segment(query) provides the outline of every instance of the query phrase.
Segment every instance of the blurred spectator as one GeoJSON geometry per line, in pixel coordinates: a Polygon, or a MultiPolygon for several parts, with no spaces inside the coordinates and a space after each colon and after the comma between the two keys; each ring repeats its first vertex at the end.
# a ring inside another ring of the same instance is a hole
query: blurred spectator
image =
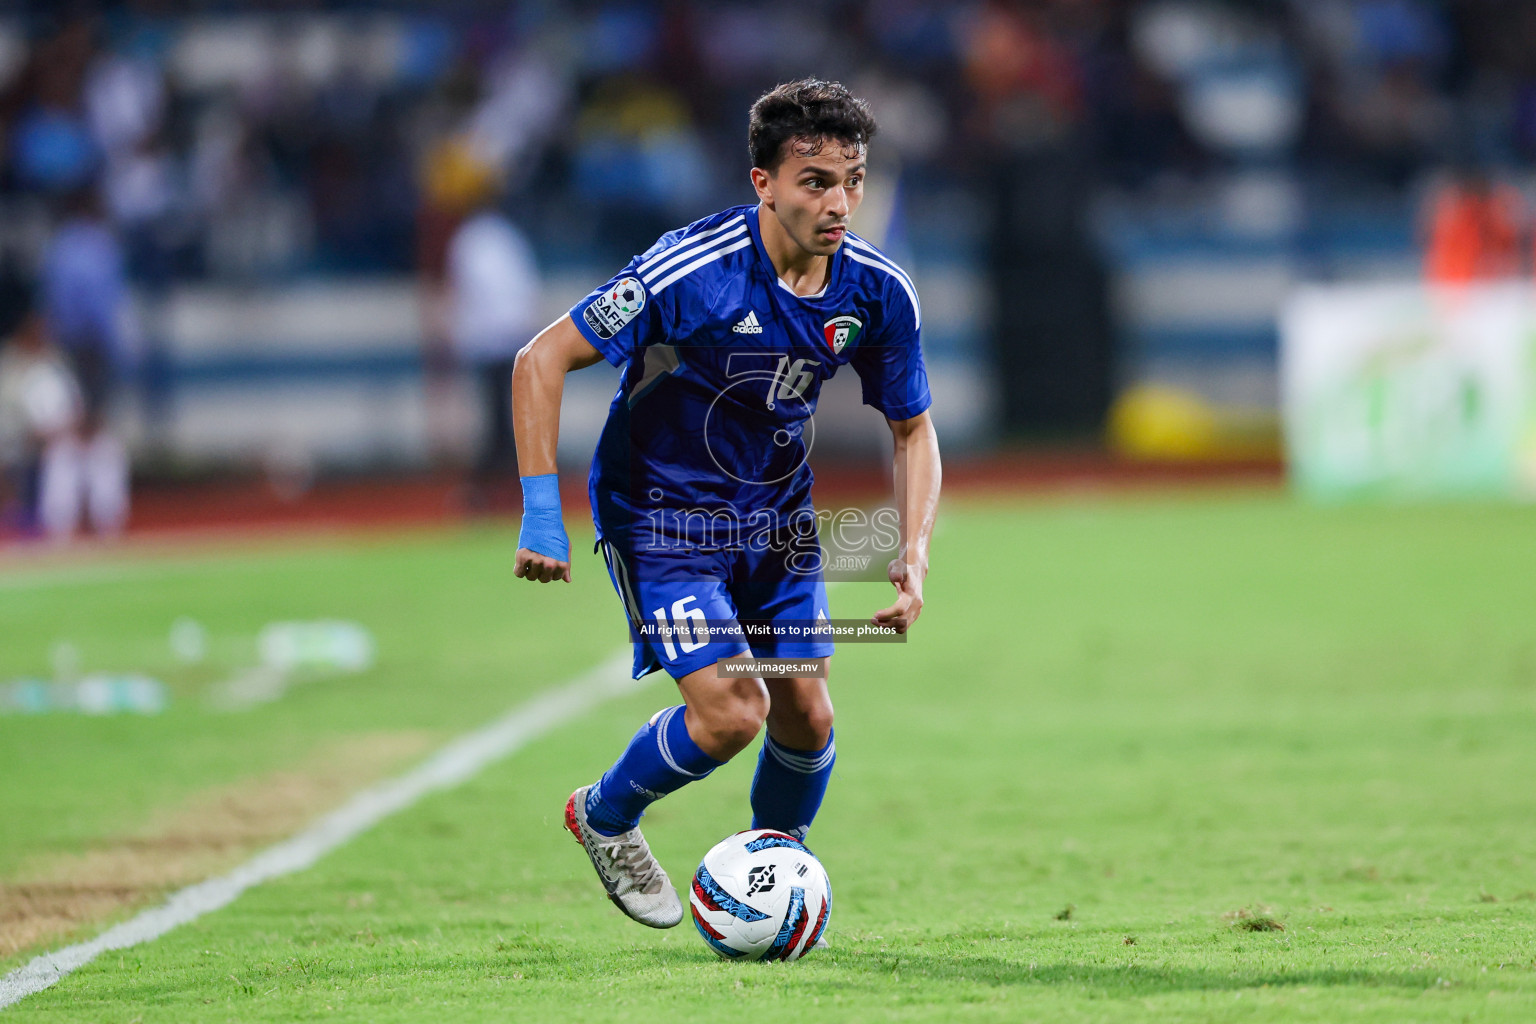
{"type": "Polygon", "coordinates": [[[983,5],[973,18],[965,40],[964,70],[975,97],[979,132],[991,145],[1011,149],[1025,149],[1058,138],[1081,114],[1082,86],[1080,64],[1064,39],[1049,29],[1047,5],[1028,5],[994,0],[983,5]]]}
{"type": "Polygon", "coordinates": [[[117,241],[103,219],[94,191],[80,188],[70,195],[66,216],[46,249],[40,280],[43,313],[49,334],[72,367],[82,404],[78,435],[51,448],[50,459],[58,459],[56,492],[45,491],[43,502],[50,532],[72,532],[78,526],[82,504],[87,505],[91,524],[98,533],[115,534],[123,528],[128,512],[128,469],[126,452],[120,440],[111,432],[107,416],[120,368],[126,358],[125,328],[128,312],[123,256],[117,241]]]}
{"type": "Polygon", "coordinates": [[[689,107],[672,88],[640,78],[616,78],[602,84],[592,95],[578,117],[578,143],[574,156],[573,183],[579,194],[601,212],[601,237],[623,240],[619,246],[629,252],[640,251],[702,204],[712,168],[693,124],[689,107]]]}
{"type": "Polygon", "coordinates": [[[1462,171],[1435,190],[1429,198],[1425,274],[1432,283],[1454,286],[1480,280],[1513,278],[1520,272],[1520,240],[1524,211],[1519,191],[1505,184],[1493,182],[1484,173],[1462,171]]]}
{"type": "Polygon", "coordinates": [[[10,157],[18,183],[28,188],[57,194],[87,185],[99,166],[99,151],[91,134],[83,103],[84,83],[94,49],[94,27],[84,18],[68,21],[60,31],[41,41],[31,54],[29,62],[0,103],[0,108],[17,112],[10,131],[10,157]]]}
{"type": "Polygon", "coordinates": [[[514,480],[517,467],[512,428],[511,379],[515,354],[539,330],[540,280],[532,248],[523,233],[495,207],[499,193],[488,173],[475,205],[454,234],[447,251],[447,281],[451,337],[456,357],[473,372],[480,393],[482,440],[473,467],[468,502],[472,508],[488,508],[495,502],[493,488],[497,480],[514,480]]]}
{"type": "Polygon", "coordinates": [[[1415,174],[1442,151],[1451,122],[1450,107],[1417,66],[1406,64],[1393,66],[1364,82],[1358,82],[1344,92],[1339,101],[1342,122],[1352,138],[1357,153],[1376,179],[1396,187],[1410,185],[1415,174]]]}
{"type": "Polygon", "coordinates": [[[104,219],[95,192],[87,188],[74,191],[68,199],[65,216],[45,251],[40,281],[43,309],[51,335],[70,360],[83,393],[88,433],[100,427],[115,381],[118,363],[126,357],[124,338],[126,287],[124,261],[120,246],[104,219]]]}
{"type": "Polygon", "coordinates": [[[166,100],[165,85],[151,35],[144,33],[133,38],[130,51],[103,55],[92,65],[83,85],[83,101],[95,143],[109,160],[134,151],[143,142],[161,130],[166,100]]]}
{"type": "Polygon", "coordinates": [[[28,312],[0,352],[0,513],[25,535],[44,529],[50,536],[65,537],[74,530],[70,496],[79,487],[75,461],[69,457],[84,406],[72,374],[61,354],[48,344],[44,321],[38,313],[28,312]]]}

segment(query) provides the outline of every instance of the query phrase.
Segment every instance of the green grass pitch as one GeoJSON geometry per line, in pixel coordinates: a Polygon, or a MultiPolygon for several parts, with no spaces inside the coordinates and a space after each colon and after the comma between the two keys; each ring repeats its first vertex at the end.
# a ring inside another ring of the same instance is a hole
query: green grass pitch
{"type": "MultiPolygon", "coordinates": [[[[231,906],[142,947],[108,955],[2,1014],[18,1022],[729,1020],[766,1011],[803,1020],[1280,1021],[1536,1021],[1536,509],[1478,506],[1311,509],[1273,493],[951,502],[942,516],[924,615],[907,646],[843,646],[831,669],[841,757],[812,842],[834,880],[831,948],[788,966],[718,963],[688,925],[660,933],[631,924],[610,907],[559,817],[567,793],[597,775],[644,716],[676,699],[666,679],[554,732],[455,791],[429,798],[298,874],[252,890],[231,906]]],[[[29,569],[0,578],[0,679],[45,672],[53,643],[72,640],[85,668],[140,668],[168,680],[176,699],[159,717],[0,716],[0,879],[119,834],[207,788],[278,769],[341,737],[412,728],[443,740],[604,659],[622,643],[621,614],[599,560],[581,557],[574,587],[531,586],[511,578],[512,533],[491,529],[147,559],[126,555],[101,568],[29,569]],[[196,698],[214,675],[250,656],[251,636],[271,618],[356,618],[378,636],[379,665],[363,675],[314,681],[246,714],[214,714],[196,698]],[[211,664],[176,666],[164,638],[181,614],[208,626],[211,664]]],[[[676,882],[721,835],[746,826],[751,755],[652,808],[646,832],[676,882]]],[[[888,588],[853,583],[833,591],[838,616],[863,616],[886,603],[888,588]]]]}

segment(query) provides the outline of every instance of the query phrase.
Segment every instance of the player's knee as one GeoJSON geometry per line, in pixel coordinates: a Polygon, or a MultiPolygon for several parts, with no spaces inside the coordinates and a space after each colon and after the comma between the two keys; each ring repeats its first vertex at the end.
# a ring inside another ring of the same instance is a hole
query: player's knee
{"type": "Polygon", "coordinates": [[[748,712],[743,711],[723,718],[718,725],[716,731],[716,739],[720,748],[731,752],[732,756],[749,746],[756,738],[763,725],[763,719],[748,712]]]}
{"type": "Polygon", "coordinates": [[[822,699],[803,709],[802,714],[803,726],[806,732],[813,740],[816,750],[824,747],[831,737],[833,728],[834,711],[830,700],[822,699]]]}
{"type": "Polygon", "coordinates": [[[752,743],[762,728],[769,710],[769,698],[765,687],[759,680],[743,680],[731,693],[729,699],[716,703],[705,715],[705,724],[716,749],[732,756],[752,743]]]}
{"type": "Polygon", "coordinates": [[[798,749],[818,750],[826,746],[832,734],[834,712],[832,704],[825,694],[812,695],[802,695],[795,699],[778,702],[772,713],[776,738],[798,749]]]}

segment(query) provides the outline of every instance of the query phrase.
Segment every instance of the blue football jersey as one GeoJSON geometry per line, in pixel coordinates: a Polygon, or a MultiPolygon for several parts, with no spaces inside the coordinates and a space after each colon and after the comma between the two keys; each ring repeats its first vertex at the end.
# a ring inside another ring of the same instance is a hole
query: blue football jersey
{"type": "Polygon", "coordinates": [[[926,411],[931,401],[921,347],[921,309],[913,282],[890,258],[850,231],[831,259],[829,282],[820,294],[800,297],[779,279],[760,239],[757,205],[734,207],[669,233],[571,310],[572,320],[590,343],[623,372],[591,468],[590,489],[598,537],[642,528],[710,547],[723,543],[713,511],[739,524],[755,514],[782,516],[810,507],[812,474],[806,460],[814,441],[814,414],[822,383],[850,363],[861,378],[863,401],[895,420],[926,411]]]}

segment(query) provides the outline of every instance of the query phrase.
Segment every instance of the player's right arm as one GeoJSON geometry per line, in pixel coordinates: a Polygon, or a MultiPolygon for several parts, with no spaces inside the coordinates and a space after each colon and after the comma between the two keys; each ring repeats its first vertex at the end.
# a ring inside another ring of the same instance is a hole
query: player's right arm
{"type": "Polygon", "coordinates": [[[556,455],[565,374],[603,361],[604,355],[587,340],[567,313],[518,351],[512,377],[512,402],[516,448],[524,495],[524,512],[513,572],[518,577],[545,583],[555,580],[571,581],[569,547],[560,512],[556,455]]]}
{"type": "MultiPolygon", "coordinates": [[[[570,580],[569,543],[561,521],[556,458],[560,410],[565,374],[605,359],[621,368],[644,346],[667,335],[678,290],[673,288],[664,301],[652,301],[645,268],[660,261],[660,251],[674,238],[670,234],[645,254],[635,257],[625,270],[578,302],[568,314],[549,326],[520,351],[515,361],[512,386],[514,431],[524,497],[524,512],[514,574],[536,581],[570,580]]],[[[653,272],[661,273],[668,264],[662,263],[653,272]]]]}

